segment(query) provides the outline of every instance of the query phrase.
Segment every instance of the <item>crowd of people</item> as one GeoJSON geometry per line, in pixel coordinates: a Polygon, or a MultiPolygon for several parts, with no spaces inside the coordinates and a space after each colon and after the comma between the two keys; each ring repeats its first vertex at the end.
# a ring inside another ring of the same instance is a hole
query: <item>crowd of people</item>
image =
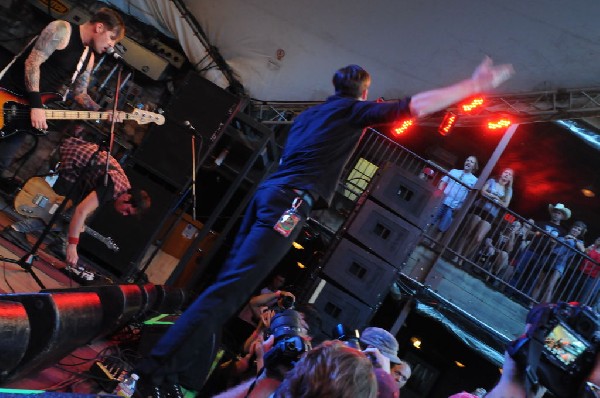
{"type": "MultiPolygon", "coordinates": [[[[411,366],[398,357],[398,343],[393,334],[372,326],[362,331],[358,346],[335,340],[320,341],[320,316],[311,305],[294,305],[294,294],[285,290],[280,276],[256,296],[248,300],[263,279],[276,267],[300,232],[311,210],[324,209],[330,204],[342,172],[366,127],[394,122],[404,117],[423,117],[439,111],[459,101],[501,85],[515,73],[511,65],[495,65],[487,56],[469,77],[454,84],[393,101],[367,101],[371,75],[359,65],[349,65],[336,71],[332,80],[335,93],[324,102],[309,109],[296,118],[288,136],[277,171],[261,183],[250,203],[230,252],[215,280],[189,307],[134,370],[140,377],[136,394],[140,397],[182,397],[181,384],[200,392],[201,396],[236,397],[397,397],[411,376],[411,366]],[[235,312],[246,303],[238,317],[235,312]],[[220,338],[224,329],[231,333],[220,338]]],[[[597,301],[600,239],[586,249],[583,240],[587,225],[577,220],[567,230],[561,223],[571,218],[571,211],[560,203],[549,207],[550,221],[519,220],[499,229],[513,195],[514,170],[507,168],[485,182],[464,223],[464,236],[455,249],[464,257],[477,261],[485,256],[492,274],[501,275],[504,281],[540,301],[553,300],[558,283],[567,272],[581,272],[582,296],[591,303],[597,301]]],[[[124,35],[125,24],[117,12],[102,7],[82,26],[58,20],[47,25],[0,75],[2,86],[28,102],[30,128],[48,129],[42,92],[63,89],[64,99],[69,94],[81,108],[97,111],[101,108],[87,93],[96,55],[108,52],[124,35]]],[[[77,192],[76,205],[64,239],[66,263],[76,265],[78,258],[77,245],[87,217],[99,206],[111,201],[122,216],[140,214],[151,205],[146,192],[133,190],[122,167],[97,145],[72,136],[61,145],[63,165],[58,189],[77,192]],[[101,164],[111,165],[105,174],[101,164]]],[[[461,169],[452,169],[439,185],[446,198],[434,218],[436,235],[446,233],[477,182],[478,159],[469,155],[461,169]]],[[[511,358],[507,356],[501,381],[487,396],[526,396],[511,358]]],[[[6,172],[24,138],[18,133],[0,144],[0,172],[6,172]]],[[[22,234],[33,230],[32,222],[10,225],[3,235],[23,242],[22,234]]],[[[119,114],[111,114],[110,119],[119,120],[119,114]]]]}
{"type": "Polygon", "coordinates": [[[548,205],[549,220],[522,219],[508,210],[513,194],[514,169],[504,168],[497,177],[489,178],[479,191],[473,191],[478,178],[472,173],[478,170],[477,158],[472,155],[466,159],[462,170],[453,169],[441,178],[438,188],[443,192],[443,198],[437,212],[432,218],[428,232],[430,238],[438,242],[454,222],[454,215],[465,203],[471,191],[476,196],[459,226],[452,241],[451,249],[458,254],[454,260],[461,266],[466,258],[484,272],[486,281],[502,282],[531,299],[529,306],[535,301],[546,302],[565,300],[581,301],[598,308],[600,285],[597,279],[599,266],[597,249],[600,238],[587,248],[584,241],[587,226],[585,222],[578,219],[566,227],[562,224],[571,218],[571,210],[561,203],[548,205]]]}

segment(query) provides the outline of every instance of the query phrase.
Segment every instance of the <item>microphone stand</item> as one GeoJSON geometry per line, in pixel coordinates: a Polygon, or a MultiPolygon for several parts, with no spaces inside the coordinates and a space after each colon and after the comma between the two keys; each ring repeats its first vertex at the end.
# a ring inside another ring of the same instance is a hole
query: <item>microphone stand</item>
{"type": "Polygon", "coordinates": [[[113,110],[111,121],[109,140],[106,161],[105,167],[104,182],[104,187],[108,186],[109,170],[109,164],[110,156],[112,156],[115,135],[114,132],[117,114],[117,109],[119,97],[119,93],[121,86],[122,64],[119,64],[113,102],[113,110]]]}

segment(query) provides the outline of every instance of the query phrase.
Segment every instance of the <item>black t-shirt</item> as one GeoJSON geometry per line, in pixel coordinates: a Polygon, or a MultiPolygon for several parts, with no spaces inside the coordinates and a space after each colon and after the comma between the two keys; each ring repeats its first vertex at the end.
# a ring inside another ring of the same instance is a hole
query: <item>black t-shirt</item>
{"type": "Polygon", "coordinates": [[[547,221],[537,222],[535,225],[542,230],[546,232],[546,234],[543,234],[536,230],[531,242],[529,245],[530,250],[541,255],[545,255],[549,254],[554,246],[554,240],[550,237],[557,238],[563,236],[567,233],[566,229],[561,226],[547,221]]]}
{"type": "Polygon", "coordinates": [[[336,95],[328,97],[327,101],[306,110],[296,118],[289,134],[278,169],[261,185],[266,186],[285,186],[309,191],[316,201],[314,209],[327,208],[333,197],[337,183],[348,160],[358,143],[363,131],[366,127],[390,123],[410,116],[410,97],[397,101],[379,103],[372,101],[361,101],[355,98],[336,95]]]}

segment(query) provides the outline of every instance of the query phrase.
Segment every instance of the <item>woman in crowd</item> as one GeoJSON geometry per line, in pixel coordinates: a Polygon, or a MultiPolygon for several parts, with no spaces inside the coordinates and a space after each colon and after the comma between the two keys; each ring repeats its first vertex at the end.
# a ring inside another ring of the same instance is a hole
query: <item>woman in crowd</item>
{"type": "Polygon", "coordinates": [[[550,270],[543,269],[538,277],[536,286],[533,292],[533,298],[546,303],[551,302],[555,287],[561,276],[564,275],[568,265],[573,263],[573,260],[578,250],[582,252],[585,251],[584,243],[581,239],[587,230],[586,224],[580,221],[575,221],[571,227],[568,234],[557,239],[559,242],[552,251],[554,259],[550,270]]]}
{"type": "Polygon", "coordinates": [[[477,250],[490,230],[493,222],[500,213],[500,209],[508,207],[512,198],[514,173],[513,169],[507,168],[502,171],[499,177],[491,178],[486,182],[481,190],[481,197],[474,203],[473,208],[467,218],[465,232],[457,248],[457,252],[465,255],[465,257],[471,257],[477,250]]]}

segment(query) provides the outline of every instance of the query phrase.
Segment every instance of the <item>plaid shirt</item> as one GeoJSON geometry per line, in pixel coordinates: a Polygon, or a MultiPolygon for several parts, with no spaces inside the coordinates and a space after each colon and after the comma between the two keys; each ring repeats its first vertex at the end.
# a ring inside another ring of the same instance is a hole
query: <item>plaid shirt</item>
{"type": "MultiPolygon", "coordinates": [[[[99,147],[97,145],[76,137],[71,137],[66,139],[60,147],[61,163],[61,174],[64,179],[72,183],[76,183],[78,178],[82,177],[82,186],[85,191],[90,192],[103,183],[106,166],[107,151],[97,152],[99,147]],[[92,157],[91,163],[90,167],[83,177],[80,175],[85,168],[92,157]]],[[[109,166],[108,173],[114,185],[114,189],[112,195],[113,200],[117,199],[121,194],[125,193],[131,189],[130,183],[120,164],[111,156],[109,159],[109,166]]]]}

